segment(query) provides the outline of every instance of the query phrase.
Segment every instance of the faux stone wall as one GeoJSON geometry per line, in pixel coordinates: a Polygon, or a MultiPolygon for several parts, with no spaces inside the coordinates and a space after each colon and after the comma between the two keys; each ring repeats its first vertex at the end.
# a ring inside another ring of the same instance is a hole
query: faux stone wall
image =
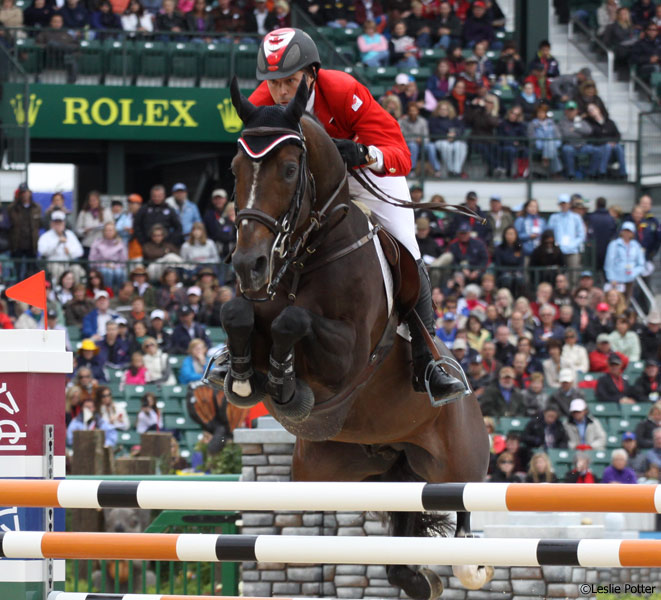
{"type": "MultiPolygon", "coordinates": [[[[453,575],[450,567],[433,567],[443,580],[444,587],[443,600],[482,600],[510,598],[514,600],[538,600],[542,598],[585,598],[579,591],[580,584],[608,585],[644,583],[657,586],[656,592],[661,591],[661,569],[593,569],[551,566],[532,568],[496,568],[494,579],[480,591],[467,591],[453,575]]],[[[348,565],[321,565],[244,562],[242,567],[243,595],[267,597],[278,596],[314,596],[355,599],[368,598],[390,598],[399,596],[399,590],[388,585],[384,566],[348,565]]],[[[300,512],[273,511],[269,512],[246,512],[242,514],[242,533],[253,535],[267,534],[335,536],[388,535],[377,514],[370,513],[300,512]]],[[[242,446],[243,456],[242,481],[289,481],[294,436],[281,429],[258,428],[250,430],[235,430],[234,441],[242,446]]]]}

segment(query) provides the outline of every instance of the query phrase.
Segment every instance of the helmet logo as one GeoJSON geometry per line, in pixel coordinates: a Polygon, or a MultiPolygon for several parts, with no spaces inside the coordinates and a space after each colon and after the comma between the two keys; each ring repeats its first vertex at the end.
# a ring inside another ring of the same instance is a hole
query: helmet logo
{"type": "Polygon", "coordinates": [[[269,33],[264,37],[263,48],[266,60],[268,64],[268,70],[273,71],[277,70],[289,43],[295,35],[296,31],[290,28],[284,28],[269,33]]]}

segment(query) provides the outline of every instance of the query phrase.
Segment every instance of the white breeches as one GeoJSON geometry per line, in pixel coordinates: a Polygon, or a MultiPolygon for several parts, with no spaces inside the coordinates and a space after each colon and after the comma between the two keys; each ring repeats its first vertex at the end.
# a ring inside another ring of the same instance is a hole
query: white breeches
{"type": "MultiPolygon", "coordinates": [[[[349,176],[349,187],[352,197],[366,205],[381,225],[404,246],[417,261],[421,256],[415,235],[415,227],[414,210],[393,206],[379,199],[362,187],[353,177],[349,176]]],[[[393,177],[388,176],[380,177],[376,175],[368,167],[360,171],[378,190],[398,200],[411,202],[407,179],[403,176],[393,177]]]]}

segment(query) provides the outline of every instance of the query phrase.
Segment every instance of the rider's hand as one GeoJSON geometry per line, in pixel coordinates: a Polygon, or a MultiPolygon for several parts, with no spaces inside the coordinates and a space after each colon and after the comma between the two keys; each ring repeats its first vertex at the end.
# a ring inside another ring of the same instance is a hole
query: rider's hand
{"type": "Polygon", "coordinates": [[[333,141],[346,164],[350,168],[359,167],[368,164],[368,149],[365,145],[354,142],[351,140],[333,138],[333,141]]]}

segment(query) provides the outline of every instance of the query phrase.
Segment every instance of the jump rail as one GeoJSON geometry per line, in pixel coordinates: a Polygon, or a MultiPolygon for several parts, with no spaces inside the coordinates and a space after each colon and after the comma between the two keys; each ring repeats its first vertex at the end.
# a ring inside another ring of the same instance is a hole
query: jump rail
{"type": "MultiPolygon", "coordinates": [[[[164,595],[158,594],[116,594],[94,593],[62,592],[57,591],[49,593],[47,600],[266,600],[262,597],[258,598],[257,597],[217,596],[164,595]]],[[[318,598],[307,598],[297,597],[295,600],[319,600],[318,598]]],[[[279,596],[278,600],[294,600],[291,598],[280,598],[279,596]]]]}
{"type": "Polygon", "coordinates": [[[578,486],[571,484],[446,483],[442,484],[361,482],[234,482],[164,481],[36,480],[0,479],[0,506],[87,508],[131,507],[149,509],[196,510],[261,510],[362,511],[505,511],[661,513],[661,485],[586,484],[578,486]]]}
{"type": "Polygon", "coordinates": [[[519,566],[562,565],[600,568],[621,567],[661,567],[661,540],[586,539],[582,540],[549,540],[517,538],[456,538],[372,537],[347,536],[331,537],[308,536],[183,534],[152,534],[8,532],[0,534],[0,558],[41,559],[45,558],[113,560],[122,559],[206,562],[243,561],[321,564],[401,564],[457,565],[490,564],[501,566],[519,566]]]}

